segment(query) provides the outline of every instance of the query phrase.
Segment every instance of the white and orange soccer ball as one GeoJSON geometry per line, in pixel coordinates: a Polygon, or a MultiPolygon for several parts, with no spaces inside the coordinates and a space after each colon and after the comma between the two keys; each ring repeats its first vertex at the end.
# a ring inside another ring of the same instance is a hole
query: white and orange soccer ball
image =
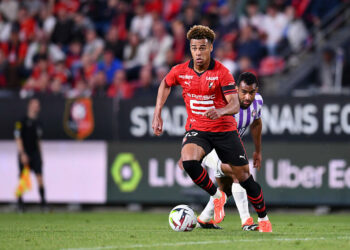
{"type": "Polygon", "coordinates": [[[192,231],[196,226],[197,222],[196,215],[192,208],[191,208],[187,205],[178,205],[172,209],[169,215],[169,224],[171,228],[175,231],[179,232],[188,231],[192,231]]]}

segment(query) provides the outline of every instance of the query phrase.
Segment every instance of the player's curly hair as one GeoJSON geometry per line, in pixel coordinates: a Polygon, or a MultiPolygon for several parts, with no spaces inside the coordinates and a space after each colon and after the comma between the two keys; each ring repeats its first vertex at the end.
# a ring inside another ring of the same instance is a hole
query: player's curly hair
{"type": "Polygon", "coordinates": [[[213,43],[215,39],[215,35],[214,31],[209,28],[209,27],[201,25],[194,25],[194,26],[190,28],[190,29],[187,33],[187,38],[190,42],[191,39],[206,39],[211,43],[213,43]]]}

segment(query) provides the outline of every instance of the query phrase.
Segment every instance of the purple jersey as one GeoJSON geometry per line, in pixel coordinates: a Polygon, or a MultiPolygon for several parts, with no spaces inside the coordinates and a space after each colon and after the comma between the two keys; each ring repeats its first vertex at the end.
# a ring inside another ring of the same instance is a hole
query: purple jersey
{"type": "Polygon", "coordinates": [[[258,93],[256,93],[255,98],[251,105],[246,109],[242,109],[241,107],[239,113],[235,114],[234,116],[236,120],[237,124],[237,128],[241,137],[243,137],[244,133],[245,133],[247,128],[254,122],[254,120],[261,118],[262,107],[263,105],[263,100],[262,96],[258,93]]]}

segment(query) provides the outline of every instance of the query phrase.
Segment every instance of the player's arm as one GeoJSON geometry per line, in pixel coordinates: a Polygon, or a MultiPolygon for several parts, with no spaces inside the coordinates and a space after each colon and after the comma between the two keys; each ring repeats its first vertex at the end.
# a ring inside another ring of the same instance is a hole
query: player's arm
{"type": "Polygon", "coordinates": [[[21,162],[23,165],[27,165],[29,163],[29,159],[27,154],[25,151],[23,141],[21,137],[21,132],[22,126],[21,122],[17,122],[16,121],[14,134],[15,138],[16,144],[20,158],[21,162]]]}
{"type": "Polygon", "coordinates": [[[155,135],[159,136],[162,132],[163,122],[161,116],[161,112],[164,105],[171,91],[171,87],[167,85],[165,79],[163,79],[159,87],[157,97],[156,105],[153,118],[152,124],[152,128],[155,135]]]}
{"type": "Polygon", "coordinates": [[[255,150],[253,154],[253,163],[254,167],[260,170],[262,158],[261,151],[261,142],[262,126],[262,122],[261,118],[254,120],[254,122],[250,125],[250,129],[253,140],[255,146],[255,150]]]}
{"type": "Polygon", "coordinates": [[[227,103],[227,104],[225,107],[217,109],[213,109],[207,110],[204,114],[204,116],[206,116],[211,119],[217,119],[225,115],[233,115],[239,112],[240,108],[238,97],[238,94],[234,93],[236,94],[232,94],[226,95],[225,96],[227,103]]]}

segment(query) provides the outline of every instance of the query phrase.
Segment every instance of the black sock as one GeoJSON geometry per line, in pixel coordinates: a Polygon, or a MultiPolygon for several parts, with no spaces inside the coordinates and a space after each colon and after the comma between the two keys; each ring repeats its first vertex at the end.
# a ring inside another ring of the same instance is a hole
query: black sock
{"type": "Polygon", "coordinates": [[[41,205],[45,205],[46,203],[45,196],[45,192],[44,187],[39,187],[39,191],[41,199],[41,205]]]}
{"type": "Polygon", "coordinates": [[[199,161],[193,160],[189,160],[191,161],[183,161],[183,166],[188,175],[190,176],[194,183],[195,183],[200,187],[207,192],[212,196],[217,192],[217,188],[213,183],[209,177],[209,176],[207,172],[201,165],[199,161]]]}
{"type": "Polygon", "coordinates": [[[267,215],[266,210],[265,202],[264,201],[262,189],[258,183],[254,181],[254,180],[251,174],[250,177],[246,180],[242,182],[240,182],[240,185],[245,189],[246,189],[248,199],[252,204],[257,213],[259,218],[263,218],[267,215]]]}

